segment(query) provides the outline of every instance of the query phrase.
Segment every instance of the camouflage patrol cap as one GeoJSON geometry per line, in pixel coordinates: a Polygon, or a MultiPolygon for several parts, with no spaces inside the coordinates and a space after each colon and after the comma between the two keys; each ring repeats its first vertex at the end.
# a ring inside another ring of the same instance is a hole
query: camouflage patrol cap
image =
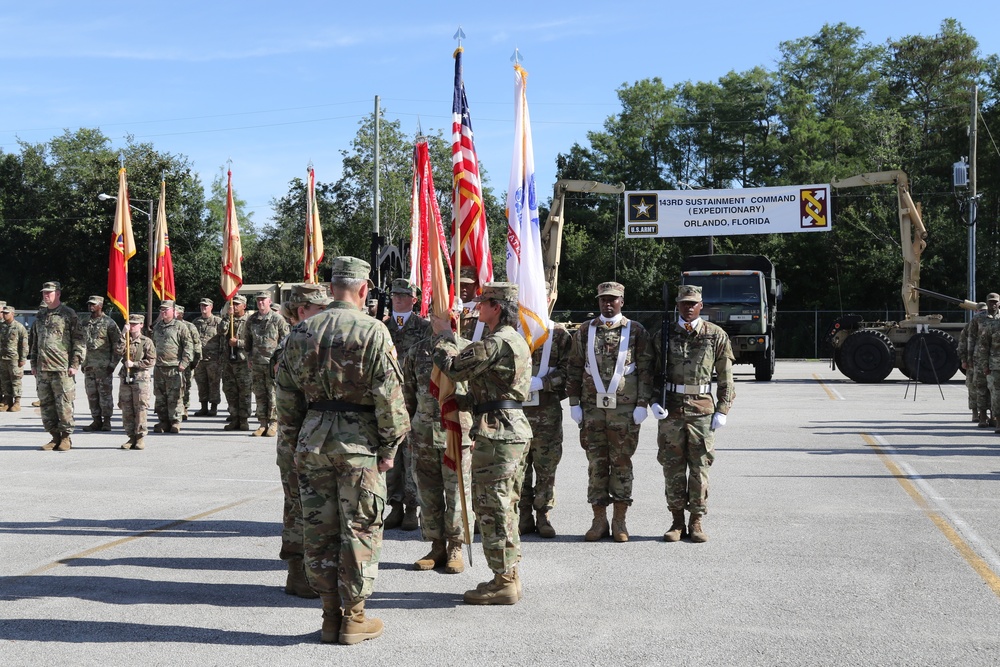
{"type": "Polygon", "coordinates": [[[349,256],[341,256],[333,259],[331,263],[331,280],[343,279],[352,280],[368,279],[369,288],[373,288],[374,284],[370,279],[371,267],[369,263],[361,259],[349,256]]]}
{"type": "Polygon", "coordinates": [[[987,302],[991,301],[995,301],[1000,302],[1000,294],[996,293],[989,293],[986,298],[987,302]]]}
{"type": "Polygon", "coordinates": [[[179,305],[175,305],[174,308],[175,312],[179,314],[183,314],[185,312],[185,308],[183,306],[179,305]]]}
{"type": "Polygon", "coordinates": [[[236,294],[232,299],[233,304],[246,304],[247,300],[245,296],[241,294],[236,294]]]}
{"type": "Polygon", "coordinates": [[[678,289],[678,294],[676,298],[676,303],[685,302],[702,302],[702,287],[697,285],[681,285],[678,289]]]}
{"type": "Polygon", "coordinates": [[[604,282],[598,285],[597,294],[598,297],[605,296],[611,296],[624,297],[625,288],[621,283],[615,282],[604,282]]]}
{"type": "Polygon", "coordinates": [[[322,285],[314,284],[293,285],[289,301],[296,307],[309,304],[315,304],[325,306],[329,305],[333,300],[329,295],[326,288],[322,285]]]}
{"type": "Polygon", "coordinates": [[[14,313],[14,307],[6,304],[6,302],[0,302],[4,305],[0,306],[0,313],[5,314],[14,313]]]}
{"type": "Polygon", "coordinates": [[[473,266],[463,266],[460,271],[460,283],[469,283],[473,284],[478,283],[478,276],[473,266]]]}
{"type": "Polygon", "coordinates": [[[57,281],[44,282],[41,292],[61,291],[61,284],[57,281]]]}
{"type": "Polygon", "coordinates": [[[263,290],[258,292],[255,296],[255,299],[267,299],[271,298],[271,294],[269,291],[263,290]]]}
{"type": "Polygon", "coordinates": [[[94,295],[89,298],[87,302],[89,306],[89,304],[94,304],[102,306],[104,305],[104,298],[100,296],[94,295]]]}
{"type": "Polygon", "coordinates": [[[129,325],[143,325],[145,321],[144,315],[140,314],[130,314],[129,319],[129,325]]]}
{"type": "Polygon", "coordinates": [[[979,302],[977,305],[977,311],[984,311],[988,310],[988,304],[985,302],[979,302]]]}
{"type": "Polygon", "coordinates": [[[490,300],[517,302],[518,298],[518,286],[516,283],[502,282],[491,282],[483,285],[481,294],[472,300],[476,302],[480,302],[490,300]]]}
{"type": "Polygon", "coordinates": [[[404,278],[397,278],[392,281],[391,294],[405,294],[411,296],[418,296],[421,290],[409,280],[404,278]]]}
{"type": "Polygon", "coordinates": [[[278,312],[279,310],[279,305],[275,303],[271,303],[268,308],[273,312],[278,312]]]}
{"type": "Polygon", "coordinates": [[[212,299],[207,298],[203,298],[199,300],[199,305],[203,305],[214,306],[214,303],[212,299]]]}
{"type": "Polygon", "coordinates": [[[160,310],[167,310],[175,308],[175,304],[173,300],[163,300],[160,305],[160,310]]]}

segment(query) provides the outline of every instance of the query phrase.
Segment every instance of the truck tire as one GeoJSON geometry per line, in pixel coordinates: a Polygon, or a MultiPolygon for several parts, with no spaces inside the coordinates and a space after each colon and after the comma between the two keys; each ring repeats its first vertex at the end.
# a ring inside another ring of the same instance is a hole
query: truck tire
{"type": "Polygon", "coordinates": [[[846,337],[838,355],[839,367],[848,378],[860,383],[877,383],[883,381],[891,372],[895,365],[895,352],[892,342],[884,333],[871,329],[864,329],[855,332],[846,337]]]}
{"type": "Polygon", "coordinates": [[[932,384],[950,380],[958,371],[960,365],[954,338],[943,330],[932,329],[927,332],[915,334],[908,340],[904,349],[903,359],[909,376],[920,382],[932,384]]]}
{"type": "Polygon", "coordinates": [[[775,358],[774,339],[772,337],[768,348],[764,355],[754,363],[755,371],[755,381],[770,381],[773,377],[775,366],[775,358]]]}

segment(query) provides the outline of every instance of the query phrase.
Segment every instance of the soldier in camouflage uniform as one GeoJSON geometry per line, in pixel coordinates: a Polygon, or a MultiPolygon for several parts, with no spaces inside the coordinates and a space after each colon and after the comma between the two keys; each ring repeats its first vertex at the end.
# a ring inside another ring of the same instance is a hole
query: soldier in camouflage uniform
{"type": "Polygon", "coordinates": [[[203,354],[200,333],[193,323],[185,320],[184,317],[185,310],[183,306],[175,305],[175,317],[179,323],[187,327],[192,343],[193,357],[190,365],[183,372],[183,382],[184,380],[182,399],[182,421],[188,421],[188,410],[190,403],[190,399],[191,387],[193,383],[193,376],[196,369],[200,364],[203,354]]]}
{"type": "MultiPolygon", "coordinates": [[[[412,463],[411,437],[398,449],[394,466],[386,475],[389,505],[391,510],[384,523],[385,530],[400,527],[404,530],[416,530],[418,526],[418,499],[412,463]]],[[[391,288],[392,313],[385,323],[392,337],[397,360],[402,363],[408,351],[416,342],[430,335],[429,322],[413,312],[420,290],[408,280],[402,278],[393,280],[391,288]]]]}
{"type": "Polygon", "coordinates": [[[261,292],[256,295],[257,311],[250,316],[244,331],[243,340],[244,348],[251,362],[252,389],[256,399],[256,415],[260,426],[251,435],[273,437],[277,434],[277,422],[275,404],[275,386],[271,358],[280,341],[288,334],[289,328],[284,319],[270,308],[271,301],[269,292],[261,292]]]}
{"type": "Polygon", "coordinates": [[[674,520],[664,536],[665,541],[677,542],[685,535],[685,509],[691,514],[686,534],[692,542],[704,542],[708,539],[702,528],[702,518],[706,514],[709,488],[709,469],[714,460],[714,432],[725,425],[735,394],[732,371],[733,355],[728,335],[719,327],[699,317],[702,307],[702,287],[693,285],[680,285],[677,298],[679,319],[670,325],[668,352],[664,360],[659,339],[655,341],[660,372],[654,392],[657,397],[666,396],[666,404],[654,403],[652,407],[653,416],[658,420],[657,442],[658,452],[657,459],[663,469],[667,504],[674,520]],[[717,377],[716,401],[710,394],[713,370],[717,377]]]}
{"type": "MultiPolygon", "coordinates": [[[[402,361],[403,389],[407,410],[411,419],[411,429],[408,444],[411,450],[413,470],[421,509],[421,533],[423,540],[432,543],[430,552],[414,564],[415,570],[430,570],[443,567],[447,573],[460,573],[465,569],[461,549],[465,541],[458,473],[444,463],[447,434],[441,420],[440,402],[429,391],[433,367],[434,339],[429,335],[410,347],[402,361]]],[[[462,431],[462,471],[466,493],[466,508],[471,507],[471,460],[469,432],[472,426],[472,418],[470,412],[459,412],[462,431]]],[[[464,383],[457,383],[456,394],[466,394],[464,383]]]]}
{"type": "Polygon", "coordinates": [[[214,305],[212,299],[202,298],[200,302],[201,316],[193,321],[198,334],[202,350],[202,358],[195,370],[194,378],[198,386],[198,392],[201,408],[194,416],[216,416],[218,405],[221,401],[220,394],[222,339],[220,334],[221,318],[213,314],[212,309],[214,305]]]}
{"type": "Polygon", "coordinates": [[[39,309],[29,337],[29,356],[36,380],[43,426],[52,436],[52,440],[40,448],[45,451],[55,450],[64,451],[71,449],[71,434],[74,428],[73,407],[76,395],[75,388],[75,377],[86,355],[86,343],[83,330],[74,311],[61,302],[61,284],[53,281],[44,284],[42,290],[44,308],[39,309]]]}
{"type": "Polygon", "coordinates": [[[519,477],[531,437],[531,429],[522,407],[530,392],[531,355],[523,336],[514,328],[518,320],[517,284],[495,282],[485,284],[479,297],[479,317],[489,332],[482,340],[462,347],[460,339],[455,336],[450,319],[432,317],[432,325],[435,335],[434,363],[453,381],[468,383],[468,395],[457,395],[458,408],[473,412],[472,491],[473,507],[479,520],[485,557],[495,577],[464,593],[464,601],[469,604],[515,604],[521,597],[520,579],[517,566],[521,556],[517,519],[517,491],[520,484],[519,477]]]}
{"type": "Polygon", "coordinates": [[[122,361],[122,366],[119,372],[119,407],[122,413],[123,427],[128,438],[120,447],[124,450],[132,449],[141,450],[145,448],[144,437],[147,433],[147,414],[152,386],[150,371],[155,365],[157,356],[155,347],[152,340],[142,334],[145,317],[140,314],[131,314],[129,318],[129,328],[127,334],[120,339],[115,350],[122,361]]]}
{"type": "Polygon", "coordinates": [[[392,340],[384,325],[363,312],[369,287],[369,264],[353,257],[338,257],[332,261],[331,288],[335,302],[326,310],[299,323],[288,336],[277,372],[277,401],[281,438],[296,443],[295,463],[298,472],[303,519],[305,566],[312,588],[321,594],[324,610],[320,641],[353,644],[382,635],[382,621],[365,616],[365,601],[371,595],[377,572],[382,540],[382,515],[386,493],[383,473],[392,467],[395,454],[410,428],[401,390],[401,372],[392,351],[392,340]]]}
{"type": "Polygon", "coordinates": [[[224,430],[250,431],[248,423],[251,403],[252,376],[245,347],[246,326],[248,318],[246,311],[246,297],[238,294],[232,298],[232,320],[228,317],[223,317],[219,325],[222,387],[227,399],[229,414],[224,430]]]}
{"type": "Polygon", "coordinates": [[[460,271],[459,294],[463,304],[460,316],[460,336],[473,342],[481,340],[484,332],[484,327],[480,326],[478,308],[475,299],[480,289],[478,278],[475,268],[470,266],[463,266],[460,271]]]}
{"type": "Polygon", "coordinates": [[[533,434],[526,459],[519,502],[520,517],[519,532],[523,535],[537,531],[542,538],[553,538],[556,534],[549,515],[555,504],[555,472],[562,455],[563,437],[561,401],[566,397],[566,377],[573,345],[572,338],[564,326],[550,322],[545,342],[532,355],[531,395],[523,408],[533,434]],[[533,517],[532,509],[538,518],[533,517]]]}
{"type": "Polygon", "coordinates": [[[14,319],[14,308],[1,301],[0,311],[3,317],[0,323],[0,412],[17,412],[21,410],[20,401],[22,390],[23,369],[28,357],[28,333],[23,324],[14,319]]]}
{"type": "Polygon", "coordinates": [[[120,328],[111,318],[103,313],[104,298],[100,296],[91,296],[88,302],[90,317],[82,323],[87,343],[87,352],[84,364],[85,388],[93,421],[81,430],[88,431],[111,431],[111,419],[113,411],[113,374],[119,360],[115,353],[121,336],[120,328]]]}
{"type": "Polygon", "coordinates": [[[157,358],[154,370],[153,386],[154,390],[154,408],[159,421],[153,428],[154,433],[180,433],[183,412],[181,403],[183,390],[183,373],[189,366],[193,358],[193,343],[188,327],[175,318],[175,303],[171,300],[161,301],[159,319],[153,328],[152,336],[157,358]]]}
{"type": "Polygon", "coordinates": [[[624,286],[615,282],[604,282],[597,287],[600,316],[582,324],[575,335],[567,384],[572,419],[581,426],[580,439],[588,459],[588,500],[593,510],[593,523],[585,535],[586,541],[597,541],[609,534],[606,506],[614,502],[614,512],[610,532],[616,542],[625,542],[629,537],[626,524],[627,509],[632,503],[633,470],[632,459],[637,447],[640,425],[646,417],[653,379],[653,349],[647,332],[641,324],[624,317],[621,312],[624,301],[624,286]]]}
{"type": "MultiPolygon", "coordinates": [[[[1000,415],[1000,319],[987,318],[981,319],[974,355],[974,368],[973,373],[985,379],[989,390],[990,407],[993,415],[1000,415]]],[[[1000,421],[994,431],[1000,434],[1000,421]]]]}
{"type": "MultiPolygon", "coordinates": [[[[974,368],[974,351],[975,343],[978,337],[980,320],[987,314],[988,307],[985,302],[978,302],[976,311],[968,323],[963,328],[958,338],[957,350],[962,368],[967,371],[974,368]],[[970,333],[972,333],[972,347],[970,355],[970,333]]],[[[979,418],[977,402],[977,390],[974,384],[978,375],[974,372],[965,372],[965,382],[968,394],[968,406],[972,413],[972,422],[978,422],[979,418]]]]}

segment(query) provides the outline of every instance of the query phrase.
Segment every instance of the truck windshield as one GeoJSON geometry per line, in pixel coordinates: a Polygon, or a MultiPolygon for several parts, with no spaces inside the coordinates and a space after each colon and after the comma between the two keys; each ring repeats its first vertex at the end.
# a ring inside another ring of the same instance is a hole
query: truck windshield
{"type": "Polygon", "coordinates": [[[759,304],[761,299],[759,275],[716,275],[699,276],[689,275],[684,278],[685,284],[700,285],[703,290],[703,301],[707,304],[750,303],[759,304]]]}

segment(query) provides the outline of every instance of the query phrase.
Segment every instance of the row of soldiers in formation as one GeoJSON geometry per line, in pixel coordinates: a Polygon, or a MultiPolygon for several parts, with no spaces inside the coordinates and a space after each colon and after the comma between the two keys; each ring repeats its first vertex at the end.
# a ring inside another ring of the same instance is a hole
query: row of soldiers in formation
{"type": "Polygon", "coordinates": [[[1000,308],[1000,293],[989,293],[985,302],[979,304],[979,310],[965,326],[959,336],[958,351],[962,367],[966,372],[966,382],[969,400],[968,405],[972,412],[972,421],[982,428],[994,427],[996,433],[1000,433],[1000,425],[997,421],[997,416],[1000,412],[1000,308]]]}
{"type": "Polygon", "coordinates": [[[43,427],[52,437],[42,450],[68,451],[72,446],[71,435],[75,427],[73,412],[77,372],[82,371],[92,419],[84,431],[110,431],[113,408],[113,378],[117,368],[120,380],[119,405],[127,438],[121,449],[144,449],[147,430],[146,415],[152,395],[157,420],[153,432],[180,433],[182,421],[188,419],[191,385],[197,383],[201,408],[195,416],[216,416],[220,401],[220,381],[230,409],[225,430],[248,431],[252,392],[256,399],[257,435],[277,435],[272,358],[280,340],[289,332],[286,320],[271,308],[269,292],[256,295],[257,309],[252,315],[246,312],[246,297],[234,295],[231,316],[223,319],[213,313],[213,300],[206,298],[200,300],[201,316],[190,322],[183,319],[184,309],[168,299],[160,304],[159,316],[148,337],[143,333],[145,317],[132,313],[125,333],[104,311],[104,297],[93,296],[88,300],[89,317],[82,320],[61,299],[61,284],[53,281],[42,285],[42,304],[29,331],[13,318],[13,308],[3,303],[4,321],[0,328],[1,401],[7,410],[20,410],[21,382],[25,361],[29,361],[36,377],[43,427]]]}
{"type": "Polygon", "coordinates": [[[479,523],[486,562],[495,575],[463,595],[468,604],[516,604],[524,595],[518,570],[521,533],[536,530],[543,537],[554,537],[555,472],[563,450],[562,403],[566,398],[588,460],[587,500],[595,515],[584,539],[628,541],[627,512],[632,503],[633,461],[641,425],[650,413],[657,419],[658,462],[662,465],[671,523],[663,537],[667,542],[707,540],[701,523],[707,511],[708,471],[714,459],[714,431],[724,425],[734,397],[731,347],[726,333],[701,318],[701,288],[682,285],[677,296],[679,319],[668,324],[666,337],[651,337],[640,323],[623,317],[624,285],[601,282],[596,293],[601,314],[572,333],[549,321],[544,343],[532,353],[518,330],[517,285],[491,282],[479,288],[471,271],[461,273],[462,301],[479,308],[428,321],[413,312],[419,291],[406,280],[393,281],[392,313],[383,324],[362,311],[369,288],[367,262],[344,256],[333,260],[332,298],[318,292],[312,300],[313,314],[302,308],[277,358],[278,446],[285,500],[281,557],[288,561],[286,593],[323,599],[321,641],[351,644],[381,636],[382,622],[365,615],[365,600],[372,594],[384,529],[416,517],[430,552],[414,563],[415,570],[463,571],[460,478],[470,480],[472,506],[479,523]],[[447,433],[432,385],[440,387],[440,373],[454,381],[462,429],[461,473],[449,466],[446,454],[447,433]],[[391,510],[383,520],[385,499],[391,510]]]}

